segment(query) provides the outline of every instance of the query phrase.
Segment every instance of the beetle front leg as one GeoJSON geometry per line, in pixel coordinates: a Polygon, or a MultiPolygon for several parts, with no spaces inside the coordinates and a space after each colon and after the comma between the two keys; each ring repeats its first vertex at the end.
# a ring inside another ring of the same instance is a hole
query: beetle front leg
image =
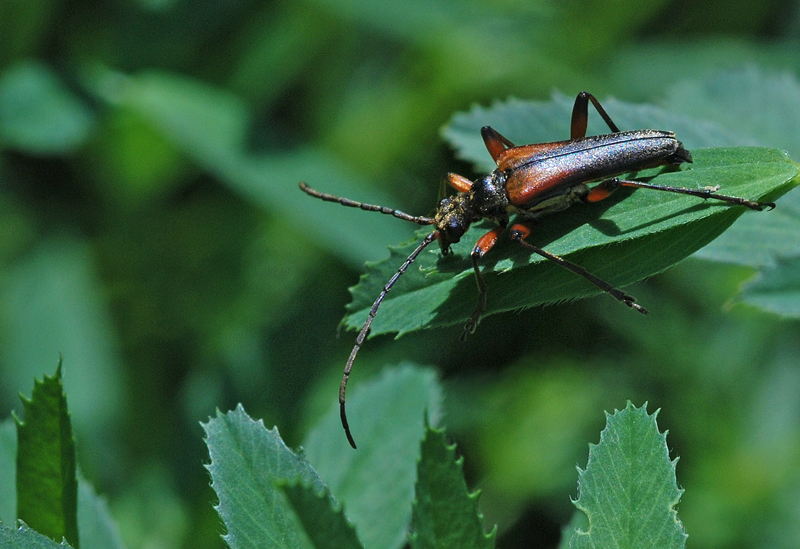
{"type": "Polygon", "coordinates": [[[596,109],[613,133],[620,133],[619,129],[595,97],[587,92],[581,91],[576,98],[573,108],[571,119],[571,140],[585,137],[586,135],[588,120],[588,104],[590,100],[596,109]]]}
{"type": "Polygon", "coordinates": [[[465,325],[460,340],[465,341],[469,334],[474,333],[486,308],[487,298],[487,290],[485,281],[480,270],[479,261],[496,243],[499,237],[505,229],[504,227],[498,227],[488,232],[478,240],[471,254],[472,261],[479,292],[478,304],[465,325]]]}
{"type": "Polygon", "coordinates": [[[589,272],[583,267],[531,244],[525,240],[530,234],[531,230],[527,225],[521,224],[516,224],[511,227],[509,232],[511,239],[519,243],[539,255],[584,278],[593,284],[601,290],[609,294],[616,299],[629,307],[638,311],[643,314],[647,314],[648,311],[637,303],[635,298],[625,293],[612,285],[589,272]]]}

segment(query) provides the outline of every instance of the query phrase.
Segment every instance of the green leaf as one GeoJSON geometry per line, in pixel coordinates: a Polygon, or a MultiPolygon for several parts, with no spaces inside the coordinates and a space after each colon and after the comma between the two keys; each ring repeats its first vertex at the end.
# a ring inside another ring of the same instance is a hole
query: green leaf
{"type": "MultiPolygon", "coordinates": [[[[488,108],[476,106],[469,111],[455,114],[449,124],[442,129],[442,135],[455,149],[458,156],[486,172],[493,170],[496,166],[487,151],[480,133],[481,126],[490,125],[516,144],[539,143],[569,139],[570,129],[569,125],[575,97],[555,92],[549,102],[512,99],[504,102],[497,102],[488,108]]],[[[653,128],[673,131],[688,149],[708,147],[751,145],[758,144],[715,123],[683,115],[649,104],[636,104],[609,98],[602,101],[602,105],[621,129],[653,128]]],[[[594,109],[590,107],[587,135],[607,134],[611,131],[594,109]]]]}
{"type": "Polygon", "coordinates": [[[248,547],[305,548],[313,547],[300,520],[278,484],[288,481],[300,481],[318,493],[324,489],[323,482],[302,454],[296,454],[286,447],[276,429],[267,430],[261,421],[252,420],[240,405],[233,411],[219,414],[203,425],[211,460],[207,467],[212,476],[212,486],[220,499],[216,508],[228,529],[224,539],[232,549],[248,547]]]}
{"type": "Polygon", "coordinates": [[[568,524],[563,527],[561,531],[561,539],[557,549],[569,549],[572,536],[579,530],[584,530],[588,528],[588,521],[586,515],[577,509],[573,514],[568,524]]]}
{"type": "Polygon", "coordinates": [[[776,209],[763,216],[744,216],[736,224],[707,246],[698,251],[694,256],[702,259],[761,268],[776,268],[781,258],[800,256],[800,192],[794,191],[782,197],[776,209]]]}
{"type": "Polygon", "coordinates": [[[0,523],[0,546],[4,549],[62,549],[71,547],[64,541],[58,543],[24,525],[17,528],[12,528],[0,523]]]}
{"type": "Polygon", "coordinates": [[[753,64],[731,70],[717,71],[698,79],[684,80],[670,87],[665,94],[664,107],[700,119],[712,121],[729,130],[752,140],[751,144],[786,149],[794,158],[800,158],[800,82],[795,75],[788,72],[767,71],[753,64]]]}
{"type": "Polygon", "coordinates": [[[83,144],[93,128],[94,120],[91,111],[68,90],[48,67],[38,62],[30,61],[17,64],[0,76],[0,145],[10,146],[34,154],[48,155],[67,154],[83,144]]]}
{"type": "Polygon", "coordinates": [[[16,459],[17,451],[16,426],[12,418],[0,422],[0,521],[10,525],[16,519],[16,459]]]}
{"type": "MultiPolygon", "coordinates": [[[[704,80],[710,72],[724,70],[739,70],[743,64],[752,64],[775,70],[800,69],[797,53],[797,43],[795,39],[760,41],[720,36],[716,33],[711,33],[709,38],[688,41],[685,37],[673,37],[674,39],[639,41],[615,50],[614,55],[604,60],[604,69],[614,82],[619,94],[627,97],[644,98],[661,97],[669,94],[670,88],[675,85],[677,78],[688,80],[704,80]]],[[[756,113],[770,106],[760,104],[756,109],[756,113]]]]}
{"type": "MultiPolygon", "coordinates": [[[[108,509],[107,502],[96,494],[89,483],[78,477],[78,529],[82,549],[124,549],[118,528],[108,509]]],[[[0,422],[0,522],[12,525],[16,516],[16,480],[17,430],[13,418],[0,422]]],[[[1,543],[0,547],[7,547],[1,543]]]]}
{"type": "MultiPolygon", "coordinates": [[[[423,437],[425,412],[434,422],[440,415],[441,388],[434,371],[409,365],[384,370],[378,379],[352,386],[347,399],[348,419],[358,446],[357,451],[350,448],[341,427],[337,404],[309,434],[304,446],[308,458],[337,499],[344,504],[346,514],[353,523],[365,547],[387,549],[403,546],[407,539],[407,529],[410,521],[420,441],[423,437]]],[[[331,398],[336,394],[332,387],[331,398]]]]}
{"type": "MultiPolygon", "coordinates": [[[[727,229],[746,210],[684,195],[641,189],[631,193],[618,193],[606,201],[591,205],[578,205],[542,220],[528,241],[576,263],[595,275],[619,287],[630,284],[662,271],[693,253],[727,229]]],[[[400,334],[426,327],[450,325],[463,322],[475,307],[477,295],[469,254],[474,243],[488,227],[480,226],[470,230],[453,249],[453,254],[443,258],[438,250],[426,249],[387,297],[372,326],[372,335],[396,331],[400,334]]],[[[721,185],[721,192],[746,198],[772,200],[797,184],[798,168],[782,151],[757,148],[693,150],[695,162],[680,171],[663,173],[654,180],[661,184],[693,188],[721,185]]],[[[482,267],[488,286],[487,315],[551,302],[597,294],[597,289],[582,278],[506,240],[501,242],[484,258],[482,267]]],[[[372,303],[416,243],[410,242],[392,250],[388,261],[368,264],[368,272],[354,289],[346,323],[349,328],[360,328],[372,303]]],[[[771,212],[752,212],[747,215],[769,216],[771,212]]]]}
{"type": "Polygon", "coordinates": [[[313,546],[318,549],[338,549],[359,548],[363,547],[357,537],[354,528],[347,520],[340,506],[336,510],[332,504],[332,499],[326,490],[317,492],[309,486],[299,483],[280,484],[283,492],[303,526],[313,546]]]}
{"type": "Polygon", "coordinates": [[[17,516],[37,531],[55,540],[65,538],[74,547],[78,548],[77,489],[75,446],[67,404],[61,381],[61,363],[53,377],[45,376],[43,381],[35,381],[31,399],[21,397],[24,409],[24,422],[18,419],[17,482],[17,516]]]}
{"type": "Polygon", "coordinates": [[[80,477],[78,483],[78,524],[82,549],[124,549],[124,545],[117,525],[108,508],[107,502],[95,493],[91,485],[80,477]]]}
{"type": "Polygon", "coordinates": [[[784,259],[778,258],[773,266],[762,269],[756,279],[746,284],[737,299],[781,316],[791,318],[800,318],[800,255],[784,259]]]}
{"type": "Polygon", "coordinates": [[[463,457],[456,459],[455,444],[448,446],[443,430],[439,431],[429,427],[421,446],[421,456],[417,469],[416,497],[413,513],[414,530],[411,539],[411,546],[416,549],[440,548],[445,549],[491,548],[495,546],[496,527],[490,534],[484,534],[482,515],[478,512],[477,500],[480,492],[469,493],[465,482],[463,468],[463,457]]]}
{"type": "Polygon", "coordinates": [[[625,410],[606,415],[607,425],[601,433],[599,445],[590,445],[588,464],[585,470],[579,470],[578,495],[575,505],[588,516],[589,528],[585,531],[580,529],[573,534],[570,549],[617,547],[621,549],[664,549],[685,547],[687,536],[674,508],[679,501],[683,491],[678,488],[675,475],[676,460],[671,462],[666,444],[666,433],[660,433],[656,423],[656,413],[648,416],[645,405],[638,409],[628,402],[625,410]]]}
{"type": "MultiPolygon", "coordinates": [[[[683,81],[671,87],[665,95],[665,105],[683,112],[710,120],[749,138],[753,144],[785,148],[794,158],[800,155],[800,83],[793,74],[764,71],[753,64],[742,68],[712,73],[701,78],[683,81]]],[[[742,265],[777,268],[777,259],[800,255],[800,193],[791,193],[780,201],[780,207],[769,216],[747,216],[709,245],[697,252],[696,257],[742,265]]]]}

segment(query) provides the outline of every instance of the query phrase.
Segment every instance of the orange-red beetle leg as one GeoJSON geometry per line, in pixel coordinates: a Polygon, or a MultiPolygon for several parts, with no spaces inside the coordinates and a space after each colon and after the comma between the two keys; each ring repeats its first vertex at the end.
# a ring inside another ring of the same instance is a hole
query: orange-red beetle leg
{"type": "Polygon", "coordinates": [[[598,202],[607,198],[621,185],[615,180],[608,180],[602,182],[591,189],[588,195],[586,195],[586,201],[590,203],[598,202]]]}
{"type": "Polygon", "coordinates": [[[487,299],[487,291],[485,281],[481,273],[479,265],[479,261],[496,243],[501,234],[505,231],[504,227],[497,227],[484,234],[476,243],[471,254],[476,280],[479,290],[478,304],[476,308],[465,325],[461,338],[463,342],[468,335],[474,332],[486,307],[487,299]]]}
{"type": "Polygon", "coordinates": [[[445,176],[444,181],[452,187],[459,192],[467,192],[471,189],[472,185],[472,181],[460,175],[453,173],[449,173],[445,176]]]}
{"type": "Polygon", "coordinates": [[[495,162],[496,162],[500,154],[506,149],[516,147],[513,143],[490,126],[485,126],[481,128],[481,133],[485,146],[495,162]]]}

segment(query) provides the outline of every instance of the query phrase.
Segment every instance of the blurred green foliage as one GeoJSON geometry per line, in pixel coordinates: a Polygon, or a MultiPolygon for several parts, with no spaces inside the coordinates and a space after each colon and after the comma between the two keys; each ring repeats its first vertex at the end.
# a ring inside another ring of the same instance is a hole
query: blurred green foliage
{"type": "MultiPolygon", "coordinates": [[[[800,5],[795,1],[679,1],[347,0],[276,1],[150,0],[107,2],[0,0],[0,402],[4,418],[37,376],[52,371],[60,352],[83,473],[107,496],[128,547],[223,547],[199,422],[240,402],[295,445],[334,403],[340,370],[353,341],[349,333],[337,340],[337,325],[365,260],[379,260],[414,231],[402,222],[309,199],[296,188],[301,179],[330,192],[429,214],[445,170],[474,175],[442,142],[438,130],[458,111],[512,97],[547,99],[553,90],[659,104],[750,143],[785,149],[798,160],[800,5]]],[[[464,453],[470,487],[484,490],[479,505],[505,547],[553,547],[571,514],[578,464],[586,464],[587,444],[602,427],[602,414],[631,400],[661,409],[659,424],[670,431],[679,485],[686,490],[679,511],[693,547],[796,547],[800,541],[800,348],[797,322],[730,301],[758,265],[792,264],[793,254],[771,249],[772,259],[730,265],[694,259],[629,290],[652,311],[645,320],[602,297],[488,317],[470,342],[458,344],[459,328],[423,331],[395,341],[382,336],[366,344],[352,379],[353,385],[404,359],[437,366],[446,386],[441,419],[464,453]]],[[[747,286],[756,304],[775,289],[797,293],[796,284],[784,278],[747,286]]],[[[757,230],[762,216],[750,215],[730,230],[757,230]]],[[[730,261],[731,246],[703,257],[730,261]]],[[[774,213],[797,203],[792,192],[774,213]]]]}

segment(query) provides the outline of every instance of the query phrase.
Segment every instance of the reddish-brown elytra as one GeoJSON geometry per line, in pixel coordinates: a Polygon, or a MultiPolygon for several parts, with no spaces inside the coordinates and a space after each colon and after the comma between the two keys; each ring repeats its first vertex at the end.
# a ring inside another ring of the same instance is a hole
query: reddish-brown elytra
{"type": "Polygon", "coordinates": [[[485,219],[493,220],[498,225],[478,239],[471,254],[474,271],[479,291],[477,306],[465,325],[462,340],[475,330],[486,307],[487,289],[478,261],[491,249],[508,226],[512,215],[516,215],[516,221],[509,229],[510,238],[539,255],[577,274],[626,305],[644,314],[646,310],[632,297],[576,264],[524,241],[531,232],[532,221],[539,216],[563,210],[577,202],[590,203],[603,200],[620,187],[644,188],[690,195],[705,199],[713,199],[759,211],[776,205],[716,193],[716,188],[694,189],[668,186],[633,180],[620,179],[616,176],[658,166],[675,166],[692,161],[691,155],[672,132],[657,130],[620,131],[595,97],[582,91],[576,98],[572,114],[570,139],[566,141],[516,146],[491,127],[485,126],[480,130],[486,147],[498,167],[494,171],[473,181],[452,172],[444,179],[458,194],[441,199],[434,217],[413,216],[391,208],[362,203],[316,191],[304,183],[299,186],[307,194],[323,200],[390,215],[422,225],[435,225],[435,230],[428,234],[389,280],[374,302],[346,363],[339,392],[340,416],[347,438],[352,447],[356,446],[348,425],[345,409],[346,387],[352,366],[383,300],[399,278],[427,246],[438,240],[443,254],[449,254],[451,245],[458,242],[472,223],[485,219]],[[603,135],[585,137],[590,101],[613,133],[603,135]],[[587,183],[599,182],[590,188],[587,183]]]}

